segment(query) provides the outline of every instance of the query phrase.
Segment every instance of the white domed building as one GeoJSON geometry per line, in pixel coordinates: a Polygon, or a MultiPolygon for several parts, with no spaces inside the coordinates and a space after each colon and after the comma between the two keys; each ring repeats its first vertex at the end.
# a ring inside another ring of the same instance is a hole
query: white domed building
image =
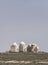
{"type": "Polygon", "coordinates": [[[18,52],[18,46],[15,41],[10,47],[10,50],[8,51],[13,52],[18,52]]]}
{"type": "Polygon", "coordinates": [[[35,53],[37,53],[39,50],[39,48],[36,43],[32,43],[31,46],[31,51],[35,53]]]}
{"type": "Polygon", "coordinates": [[[26,46],[24,42],[22,40],[19,45],[19,52],[25,52],[26,50],[25,51],[26,47],[26,46]]]}

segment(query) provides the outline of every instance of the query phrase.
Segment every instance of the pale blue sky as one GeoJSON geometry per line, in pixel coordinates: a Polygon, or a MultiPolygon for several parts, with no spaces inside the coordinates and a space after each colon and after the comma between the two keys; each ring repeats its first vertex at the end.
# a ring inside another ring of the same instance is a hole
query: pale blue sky
{"type": "Polygon", "coordinates": [[[16,41],[16,43],[20,43],[18,42],[23,41],[27,44],[34,41],[35,42],[38,44],[41,50],[48,51],[48,0],[0,0],[0,51],[7,51],[9,49],[9,45],[13,42],[16,41]]]}

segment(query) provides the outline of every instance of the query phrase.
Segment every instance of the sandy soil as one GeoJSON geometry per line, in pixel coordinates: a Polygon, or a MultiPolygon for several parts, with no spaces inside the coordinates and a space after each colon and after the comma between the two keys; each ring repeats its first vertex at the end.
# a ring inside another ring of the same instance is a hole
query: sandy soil
{"type": "MultiPolygon", "coordinates": [[[[11,61],[0,61],[0,63],[20,63],[23,64],[21,63],[29,64],[27,63],[32,63],[32,61],[19,61],[13,60],[11,61]]],[[[41,64],[39,63],[44,64],[48,64],[48,61],[41,61],[37,62],[36,60],[37,65],[38,63],[41,64]]]]}
{"type": "Polygon", "coordinates": [[[32,63],[32,61],[17,61],[11,60],[13,61],[0,61],[0,63],[26,63],[24,64],[32,63]]]}

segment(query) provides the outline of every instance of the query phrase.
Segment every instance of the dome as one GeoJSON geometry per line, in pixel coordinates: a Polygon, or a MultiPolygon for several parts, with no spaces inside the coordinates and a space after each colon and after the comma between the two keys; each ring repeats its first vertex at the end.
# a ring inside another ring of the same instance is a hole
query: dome
{"type": "Polygon", "coordinates": [[[38,45],[35,43],[30,44],[36,47],[38,45]]]}
{"type": "Polygon", "coordinates": [[[22,41],[19,43],[24,45],[26,44],[22,41]]]}
{"type": "Polygon", "coordinates": [[[17,46],[16,42],[15,42],[11,45],[16,46],[17,46]]]}
{"type": "Polygon", "coordinates": [[[17,52],[18,46],[15,41],[10,47],[10,51],[13,52],[17,52]]]}
{"type": "Polygon", "coordinates": [[[22,40],[19,45],[19,52],[23,52],[25,49],[25,44],[22,40]]]}

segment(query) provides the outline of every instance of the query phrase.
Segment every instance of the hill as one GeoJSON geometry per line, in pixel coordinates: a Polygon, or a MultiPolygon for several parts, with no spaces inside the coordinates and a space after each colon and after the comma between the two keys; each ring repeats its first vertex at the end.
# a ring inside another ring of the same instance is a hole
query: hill
{"type": "Polygon", "coordinates": [[[48,53],[38,53],[26,52],[27,53],[23,52],[25,53],[17,52],[19,53],[0,53],[0,65],[48,65],[48,53]]]}

